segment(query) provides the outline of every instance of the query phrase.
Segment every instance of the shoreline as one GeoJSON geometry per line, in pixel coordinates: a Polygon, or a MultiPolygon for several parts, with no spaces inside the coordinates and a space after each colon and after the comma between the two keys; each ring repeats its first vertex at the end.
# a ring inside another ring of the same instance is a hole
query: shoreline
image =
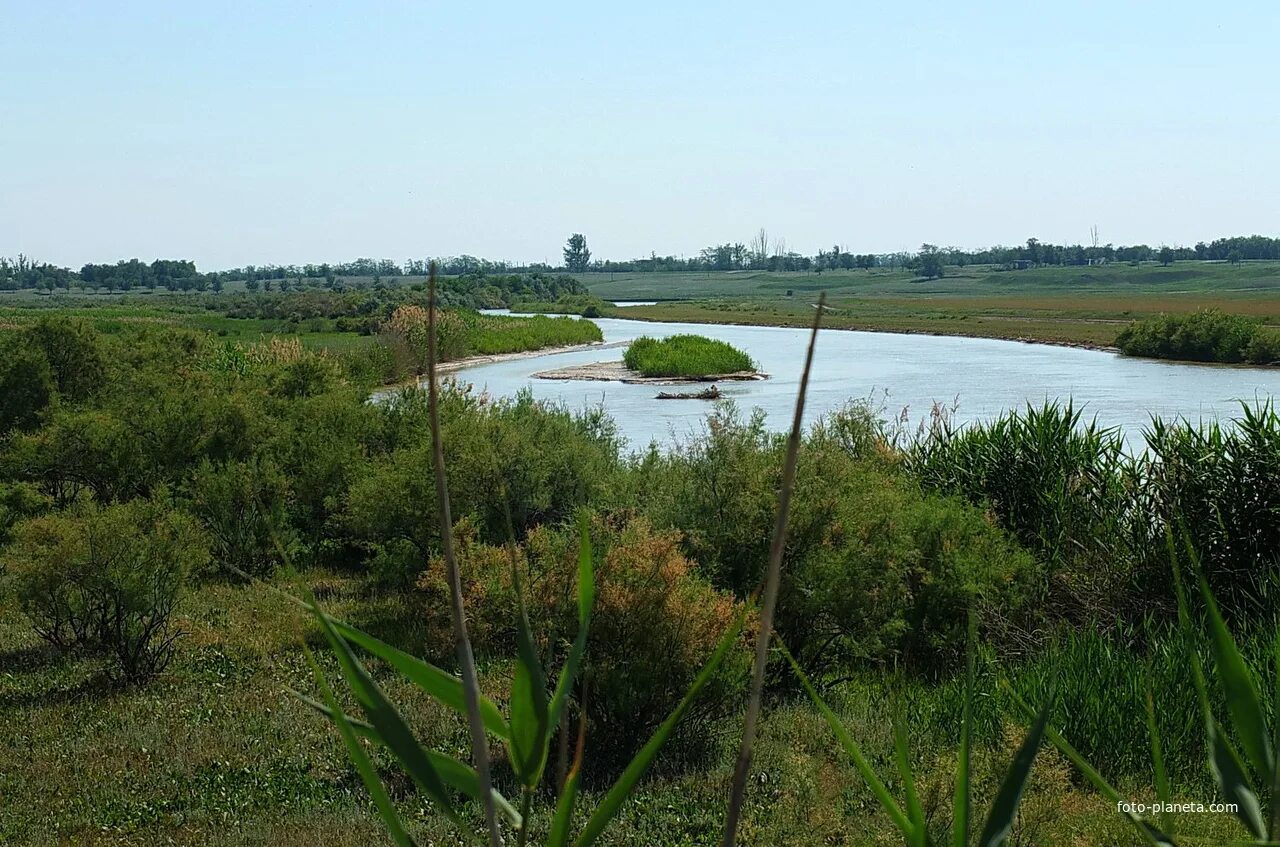
{"type": "MultiPolygon", "coordinates": [[[[825,330],[843,331],[976,339],[1013,342],[1079,349],[1119,354],[1121,350],[1117,346],[1083,340],[1045,339],[1030,336],[1010,334],[1006,335],[953,332],[924,329],[890,328],[867,326],[839,326],[824,322],[821,328],[825,330]]],[[[769,327],[795,329],[808,329],[812,322],[766,321],[756,321],[737,319],[713,320],[688,317],[670,318],[637,315],[633,316],[609,315],[614,318],[654,323],[686,323],[690,324],[769,327]]]]}
{"type": "MultiPolygon", "coordinates": [[[[476,366],[563,353],[569,353],[597,349],[609,349],[624,346],[627,342],[611,342],[599,341],[570,345],[545,347],[537,349],[496,354],[481,354],[438,364],[436,370],[438,375],[447,375],[476,366]]],[[[377,391],[381,392],[410,387],[422,387],[425,383],[427,374],[421,374],[408,379],[382,386],[377,391]]]]}
{"type": "Polygon", "coordinates": [[[598,381],[619,382],[624,384],[665,386],[703,384],[719,382],[735,382],[768,380],[769,374],[747,371],[691,377],[661,376],[647,377],[626,367],[621,359],[616,361],[588,363],[534,373],[532,377],[540,379],[570,381],[598,381]]]}
{"type": "Polygon", "coordinates": [[[596,349],[610,349],[623,346],[628,342],[615,342],[597,341],[571,345],[557,346],[507,353],[478,355],[439,364],[436,369],[439,374],[456,372],[470,367],[555,354],[577,352],[596,349]]]}

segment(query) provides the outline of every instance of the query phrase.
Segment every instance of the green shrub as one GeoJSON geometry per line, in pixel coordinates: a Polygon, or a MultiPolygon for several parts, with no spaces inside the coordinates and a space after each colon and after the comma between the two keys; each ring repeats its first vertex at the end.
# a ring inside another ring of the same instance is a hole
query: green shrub
{"type": "Polygon", "coordinates": [[[40,414],[56,400],[56,386],[53,371],[47,358],[41,350],[31,345],[13,342],[0,346],[0,436],[15,428],[25,429],[31,427],[38,421],[40,414]]]}
{"type": "Polygon", "coordinates": [[[1190,314],[1164,315],[1133,322],[1121,332],[1116,341],[1118,347],[1126,355],[1196,361],[1234,363],[1245,362],[1269,362],[1275,358],[1276,345],[1273,339],[1258,341],[1261,329],[1258,319],[1225,313],[1217,309],[1207,309],[1190,314]]]}
{"type": "Polygon", "coordinates": [[[101,387],[106,375],[106,360],[98,334],[86,320],[59,317],[41,318],[26,334],[31,344],[42,351],[50,366],[60,394],[72,400],[83,400],[101,387]]]}
{"type": "Polygon", "coordinates": [[[725,342],[695,335],[676,335],[660,340],[645,336],[633,341],[624,355],[624,362],[627,367],[649,377],[703,377],[756,370],[756,364],[748,355],[725,342]]]}
{"type": "Polygon", "coordinates": [[[288,482],[271,459],[255,458],[244,462],[211,463],[207,460],[201,464],[190,482],[191,510],[200,520],[210,536],[215,562],[251,575],[268,575],[278,562],[277,543],[289,547],[290,541],[287,508],[290,491],[288,482]]]}
{"type": "MultiPolygon", "coordinates": [[[[814,670],[847,668],[854,662],[904,660],[917,671],[936,671],[954,665],[962,651],[968,607],[999,609],[989,635],[1002,640],[1028,623],[1040,576],[1035,562],[976,509],[957,500],[923,493],[912,481],[895,472],[877,424],[868,412],[851,409],[831,418],[810,433],[800,450],[776,628],[804,665],[814,670]]],[[[684,549],[717,586],[744,597],[759,585],[767,558],[782,462],[783,438],[765,431],[762,415],[744,421],[730,404],[720,404],[704,436],[665,454],[653,450],[628,477],[630,501],[659,527],[681,531],[684,549]]]]}
{"type": "MultiPolygon", "coordinates": [[[[536,401],[526,392],[511,400],[492,401],[457,387],[443,390],[441,414],[454,517],[472,517],[484,541],[502,543],[511,527],[519,537],[538,524],[563,522],[603,491],[618,462],[616,436],[608,420],[592,414],[573,414],[557,406],[536,401]]],[[[425,392],[409,391],[387,402],[380,410],[383,432],[374,457],[353,471],[340,520],[346,532],[378,553],[378,547],[399,540],[411,542],[424,557],[438,550],[439,529],[433,503],[435,487],[426,419],[425,392]]],[[[382,558],[386,563],[402,558],[398,555],[382,558]]]]}
{"type": "MultiPolygon", "coordinates": [[[[589,728],[587,745],[595,765],[604,768],[628,760],[676,705],[742,609],[729,594],[715,590],[680,551],[678,533],[654,531],[644,519],[622,516],[592,522],[591,535],[596,551],[596,600],[582,674],[589,728]]],[[[575,528],[541,527],[534,529],[514,553],[530,621],[553,665],[563,660],[563,651],[576,633],[577,609],[575,594],[579,534],[575,528]]],[[[509,549],[477,541],[475,526],[464,522],[457,527],[459,561],[469,613],[469,631],[477,650],[499,658],[516,655],[518,609],[509,549]]],[[[711,723],[736,709],[749,674],[749,649],[744,639],[708,684],[677,732],[687,759],[704,751],[711,723]]],[[[426,593],[428,623],[439,652],[446,655],[452,647],[448,598],[442,563],[436,560],[421,577],[417,586],[426,593]]]]}
{"type": "Polygon", "coordinates": [[[1082,426],[1082,414],[1071,405],[1048,404],[1008,413],[994,421],[956,428],[943,416],[907,449],[906,467],[926,489],[959,496],[990,510],[1000,523],[1048,566],[1053,605],[1059,614],[1074,618],[1087,617],[1123,599],[1135,547],[1135,533],[1142,537],[1142,515],[1134,513],[1140,481],[1125,453],[1120,432],[1090,423],[1082,426]]]}
{"type": "Polygon", "coordinates": [[[325,356],[314,354],[303,355],[296,361],[285,364],[272,376],[272,392],[277,396],[284,398],[302,398],[316,396],[332,389],[340,380],[338,365],[325,356]]]}
{"type": "Polygon", "coordinates": [[[13,529],[13,540],[3,557],[19,603],[41,637],[59,647],[101,644],[110,652],[126,680],[140,681],[163,669],[171,658],[178,633],[171,625],[171,616],[186,586],[188,575],[208,562],[207,542],[194,520],[155,501],[137,500],[124,504],[102,507],[85,503],[73,509],[23,521],[13,529]]]}

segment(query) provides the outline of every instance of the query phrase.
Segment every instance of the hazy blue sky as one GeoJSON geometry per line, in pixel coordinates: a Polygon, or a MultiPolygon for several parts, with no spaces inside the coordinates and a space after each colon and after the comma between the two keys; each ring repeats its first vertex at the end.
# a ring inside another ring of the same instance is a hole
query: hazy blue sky
{"type": "Polygon", "coordinates": [[[1203,237],[1280,230],[1280,5],[1275,2],[927,2],[538,4],[526,3],[65,3],[46,0],[0,0],[0,254],[26,253],[61,265],[128,257],[190,257],[202,267],[469,253],[495,258],[555,260],[569,231],[583,231],[598,258],[693,252],[714,241],[745,240],[761,225],[802,253],[838,242],[857,252],[882,252],[933,243],[976,246],[1025,240],[1084,241],[1095,222],[1105,242],[1189,243],[1203,237]]]}

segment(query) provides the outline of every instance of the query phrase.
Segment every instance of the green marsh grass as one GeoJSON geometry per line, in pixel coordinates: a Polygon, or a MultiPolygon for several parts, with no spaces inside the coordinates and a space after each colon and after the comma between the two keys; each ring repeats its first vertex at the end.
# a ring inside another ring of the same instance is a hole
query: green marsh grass
{"type": "Polygon", "coordinates": [[[756,364],[750,356],[725,342],[695,335],[676,335],[660,340],[645,336],[633,341],[624,355],[624,362],[627,367],[648,377],[677,377],[700,378],[755,370],[756,364]]]}

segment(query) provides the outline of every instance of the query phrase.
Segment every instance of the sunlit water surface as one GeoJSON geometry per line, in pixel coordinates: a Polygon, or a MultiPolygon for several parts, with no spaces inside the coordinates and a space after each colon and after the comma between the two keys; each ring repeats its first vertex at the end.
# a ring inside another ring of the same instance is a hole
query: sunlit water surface
{"type": "MultiPolygon", "coordinates": [[[[1071,400],[1103,425],[1123,427],[1129,446],[1141,449],[1141,431],[1152,415],[1201,419],[1233,417],[1242,401],[1252,403],[1280,392],[1280,370],[1183,364],[1127,358],[1114,353],[986,339],[828,330],[819,335],[806,415],[809,422],[853,399],[872,398],[887,419],[909,418],[908,432],[926,418],[935,403],[954,409],[956,422],[992,419],[1007,410],[1051,400],[1071,400]]],[[[712,404],[705,401],[657,401],[655,386],[536,379],[533,373],[578,364],[621,359],[621,347],[549,354],[469,367],[454,375],[495,396],[510,396],[526,388],[538,399],[556,401],[574,409],[604,405],[634,450],[655,441],[664,445],[700,432],[712,404]]],[[[607,342],[629,341],[642,335],[660,337],[680,333],[697,333],[725,341],[748,352],[771,378],[765,381],[719,384],[723,394],[745,411],[761,408],[771,429],[786,429],[792,414],[808,336],[806,329],[643,322],[619,319],[597,319],[607,342]]]]}

